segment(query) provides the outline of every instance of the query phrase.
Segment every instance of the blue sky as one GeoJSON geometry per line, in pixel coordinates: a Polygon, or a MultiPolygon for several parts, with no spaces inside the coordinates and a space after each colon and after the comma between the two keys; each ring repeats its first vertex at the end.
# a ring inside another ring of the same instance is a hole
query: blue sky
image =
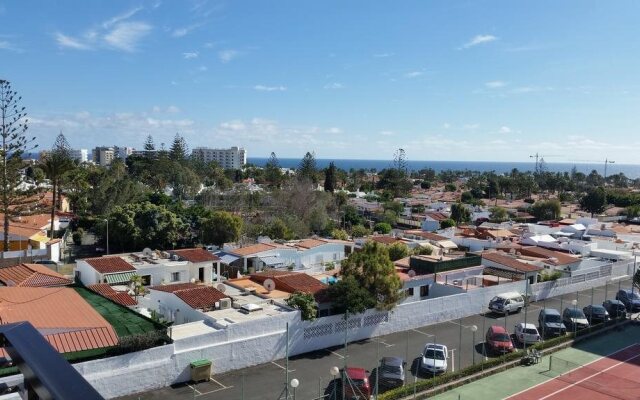
{"type": "Polygon", "coordinates": [[[636,1],[347,1],[106,1],[0,1],[0,78],[10,80],[22,96],[31,120],[30,132],[37,136],[41,148],[48,148],[61,129],[76,149],[110,144],[141,148],[147,133],[158,143],[169,143],[179,131],[192,146],[226,147],[236,145],[247,147],[249,156],[268,156],[273,150],[281,157],[300,157],[313,150],[318,158],[391,159],[396,148],[403,147],[409,160],[470,160],[525,161],[537,151],[549,162],[614,159],[619,163],[639,163],[640,127],[640,2],[636,1]]]}

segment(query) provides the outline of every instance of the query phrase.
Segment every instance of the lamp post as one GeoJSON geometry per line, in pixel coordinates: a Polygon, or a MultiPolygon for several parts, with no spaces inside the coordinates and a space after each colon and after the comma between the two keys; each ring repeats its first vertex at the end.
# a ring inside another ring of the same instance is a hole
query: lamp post
{"type": "Polygon", "coordinates": [[[470,328],[472,332],[473,336],[472,347],[472,364],[475,365],[475,352],[476,354],[475,346],[476,340],[475,336],[478,329],[479,328],[475,325],[472,325],[470,328]]]}
{"type": "Polygon", "coordinates": [[[295,378],[294,378],[290,381],[290,385],[293,389],[293,400],[297,399],[296,398],[296,389],[299,385],[299,380],[295,378]]]}
{"type": "Polygon", "coordinates": [[[108,218],[104,219],[104,220],[106,223],[106,254],[109,255],[109,222],[108,218]]]}
{"type": "Polygon", "coordinates": [[[574,330],[574,339],[575,339],[577,332],[577,324],[575,320],[576,318],[576,312],[577,300],[575,299],[574,298],[571,302],[572,306],[573,304],[574,313],[574,317],[572,321],[574,330]]]}
{"type": "Polygon", "coordinates": [[[336,380],[339,373],[339,368],[336,366],[334,366],[329,369],[330,374],[333,378],[332,398],[329,400],[337,400],[336,397],[336,384],[337,386],[336,380]]]}

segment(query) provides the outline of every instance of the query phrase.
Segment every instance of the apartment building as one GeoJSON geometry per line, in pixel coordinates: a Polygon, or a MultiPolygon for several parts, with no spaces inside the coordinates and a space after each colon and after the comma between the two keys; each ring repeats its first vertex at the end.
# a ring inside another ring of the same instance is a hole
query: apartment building
{"type": "Polygon", "coordinates": [[[192,157],[207,163],[214,161],[218,163],[222,168],[229,169],[241,169],[246,163],[247,154],[245,149],[234,146],[229,149],[213,149],[205,147],[197,147],[192,150],[192,157]]]}

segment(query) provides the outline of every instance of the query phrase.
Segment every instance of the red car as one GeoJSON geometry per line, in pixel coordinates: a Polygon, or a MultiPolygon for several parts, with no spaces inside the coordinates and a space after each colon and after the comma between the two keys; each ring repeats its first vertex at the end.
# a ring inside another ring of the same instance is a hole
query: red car
{"type": "Polygon", "coordinates": [[[371,389],[368,377],[368,372],[363,368],[353,367],[349,367],[342,371],[342,381],[345,383],[344,388],[345,399],[350,399],[369,400],[371,396],[371,389]]]}
{"type": "Polygon", "coordinates": [[[503,326],[495,325],[489,328],[486,335],[486,340],[485,344],[488,350],[493,352],[502,354],[514,351],[514,347],[510,336],[503,326]]]}

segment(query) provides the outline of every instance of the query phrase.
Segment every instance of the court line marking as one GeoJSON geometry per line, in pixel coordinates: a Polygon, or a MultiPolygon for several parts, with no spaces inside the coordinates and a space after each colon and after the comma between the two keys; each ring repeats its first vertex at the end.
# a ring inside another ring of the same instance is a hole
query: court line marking
{"type": "MultiPolygon", "coordinates": [[[[286,368],[285,367],[280,365],[273,361],[271,363],[276,366],[284,370],[286,370],[286,368]]],[[[295,369],[289,369],[289,372],[291,372],[295,371],[295,369]]]]}
{"type": "MultiPolygon", "coordinates": [[[[588,363],[581,366],[581,367],[590,365],[598,361],[613,355],[619,352],[621,352],[638,345],[639,344],[635,343],[630,345],[606,355],[598,358],[588,363]]],[[[524,389],[509,396],[503,399],[506,400],[524,393],[537,387],[545,384],[555,379],[556,378],[551,378],[547,380],[525,389],[524,389]]],[[[575,370],[578,368],[574,369],[575,370]]]]}

